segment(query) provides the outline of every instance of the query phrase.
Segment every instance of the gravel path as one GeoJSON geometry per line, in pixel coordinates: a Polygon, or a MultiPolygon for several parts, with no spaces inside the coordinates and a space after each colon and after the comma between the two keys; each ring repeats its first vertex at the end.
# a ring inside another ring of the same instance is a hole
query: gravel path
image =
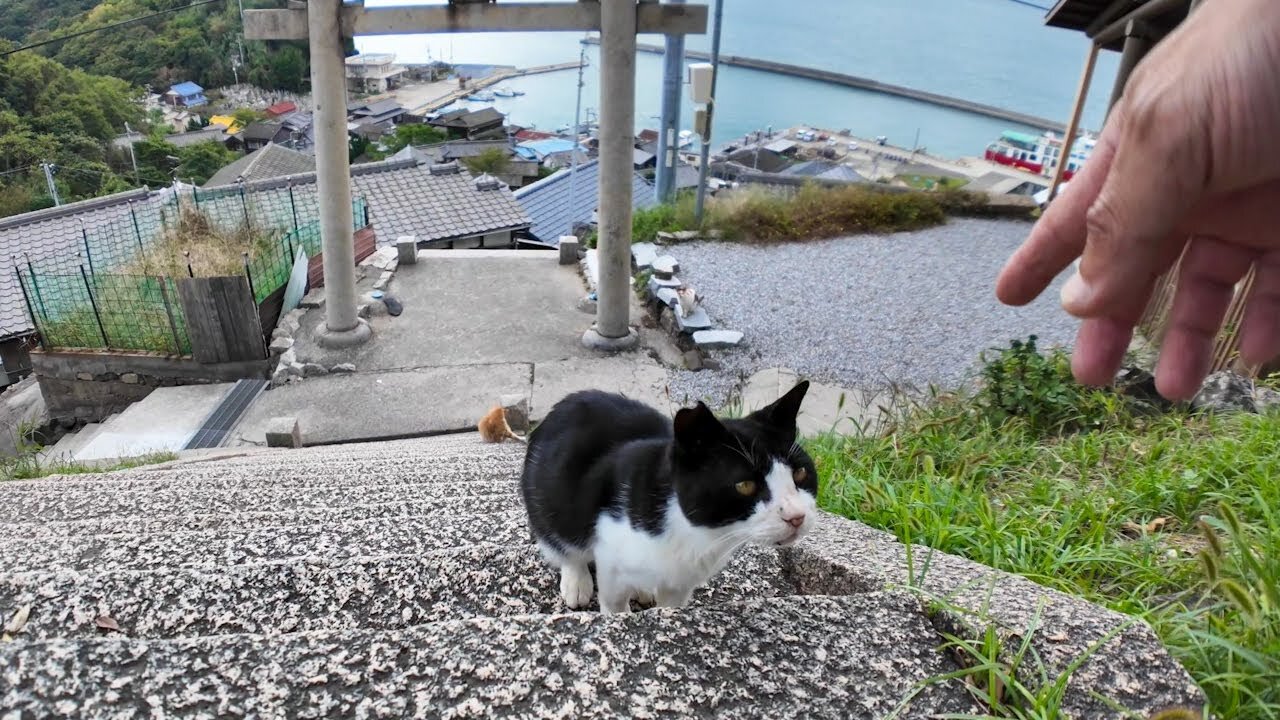
{"type": "Polygon", "coordinates": [[[970,377],[980,351],[1035,333],[1042,346],[1071,345],[1078,323],[1058,307],[1058,290],[1069,274],[1065,271],[1035,303],[1018,309],[1004,306],[994,298],[994,278],[1012,251],[1024,240],[1031,225],[1016,221],[955,219],[943,226],[911,233],[860,236],[765,247],[709,242],[682,244],[669,249],[681,265],[681,276],[705,297],[704,305],[719,327],[743,331],[745,347],[718,353],[724,367],[717,371],[672,371],[671,389],[676,398],[709,399],[719,404],[744,377],[771,366],[786,366],[814,380],[868,390],[894,385],[922,388],[931,383],[954,387],[970,377]]]}

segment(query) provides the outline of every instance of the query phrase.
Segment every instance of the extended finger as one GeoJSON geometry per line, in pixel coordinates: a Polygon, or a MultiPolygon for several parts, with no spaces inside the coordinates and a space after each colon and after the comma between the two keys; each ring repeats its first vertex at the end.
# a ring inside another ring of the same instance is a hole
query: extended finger
{"type": "Polygon", "coordinates": [[[1087,319],[1081,322],[1072,356],[1072,372],[1077,381],[1086,385],[1103,386],[1113,382],[1132,339],[1135,322],[1105,317],[1087,319]]]}
{"type": "Polygon", "coordinates": [[[1174,231],[1204,193],[1207,135],[1199,114],[1181,106],[1175,98],[1185,96],[1166,86],[1178,80],[1149,74],[1131,96],[1127,92],[1113,112],[1123,115],[1114,160],[1099,192],[1086,217],[1087,237],[1079,273],[1069,280],[1062,293],[1063,308],[1077,317],[1115,316],[1145,303],[1144,289],[1171,266],[1183,244],[1174,231]]]}
{"type": "Polygon", "coordinates": [[[1267,363],[1280,357],[1280,250],[1273,250],[1260,256],[1256,262],[1256,273],[1240,327],[1240,357],[1245,366],[1254,367],[1267,363]]]}
{"type": "Polygon", "coordinates": [[[1157,389],[1164,397],[1174,400],[1185,400],[1194,396],[1208,372],[1216,339],[1226,312],[1235,294],[1236,286],[1249,270],[1257,255],[1256,251],[1210,237],[1197,237],[1190,242],[1181,263],[1168,329],[1163,342],[1156,372],[1157,389]]]}
{"type": "MultiPolygon", "coordinates": [[[[1028,238],[1008,260],[997,279],[996,294],[1001,302],[1011,305],[1023,305],[1035,299],[1070,262],[1079,257],[1084,247],[1086,234],[1086,213],[1102,186],[1114,155],[1114,142],[1110,139],[1117,131],[1111,125],[1100,136],[1088,161],[1071,181],[1070,188],[1051,201],[1041,218],[1034,225],[1028,238]]],[[[1064,141],[1063,162],[1067,159],[1068,143],[1064,141]]]]}

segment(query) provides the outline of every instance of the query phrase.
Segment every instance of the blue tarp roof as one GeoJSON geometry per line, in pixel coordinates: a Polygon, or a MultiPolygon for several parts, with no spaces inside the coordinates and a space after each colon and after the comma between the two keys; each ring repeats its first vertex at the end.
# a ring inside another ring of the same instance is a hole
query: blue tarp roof
{"type": "MultiPolygon", "coordinates": [[[[560,236],[569,232],[571,225],[578,222],[589,222],[598,205],[598,190],[599,172],[598,159],[593,159],[578,166],[571,189],[570,169],[563,169],[552,175],[516,191],[513,195],[533,221],[529,233],[544,244],[557,245],[560,236]]],[[[633,173],[633,208],[640,209],[656,205],[657,201],[654,187],[638,173],[633,173]]]]}
{"type": "Polygon", "coordinates": [[[570,151],[578,145],[572,140],[561,138],[548,138],[546,139],[526,141],[518,144],[516,148],[517,152],[527,157],[534,157],[540,159],[550,154],[570,151]]]}
{"type": "Polygon", "coordinates": [[[187,81],[170,86],[171,91],[182,96],[188,96],[203,94],[203,88],[193,82],[187,81]]]}

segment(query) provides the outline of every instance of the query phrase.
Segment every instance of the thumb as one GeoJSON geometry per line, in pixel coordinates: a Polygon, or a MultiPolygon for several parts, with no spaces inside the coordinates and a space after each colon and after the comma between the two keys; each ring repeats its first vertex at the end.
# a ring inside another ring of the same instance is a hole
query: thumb
{"type": "Polygon", "coordinates": [[[1146,303],[1154,281],[1171,267],[1187,240],[1175,230],[1204,193],[1208,152],[1207,134],[1178,99],[1178,88],[1153,87],[1150,83],[1123,98],[1113,110],[1112,122],[1116,123],[1115,153],[1110,170],[1086,215],[1086,240],[1078,272],[1062,288],[1062,305],[1067,312],[1078,317],[1137,317],[1146,303]]]}

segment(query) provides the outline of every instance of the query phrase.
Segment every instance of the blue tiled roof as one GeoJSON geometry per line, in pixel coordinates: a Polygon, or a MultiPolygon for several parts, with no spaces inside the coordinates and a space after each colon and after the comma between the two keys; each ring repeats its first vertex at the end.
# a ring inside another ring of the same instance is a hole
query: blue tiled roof
{"type": "MultiPolygon", "coordinates": [[[[552,175],[516,191],[513,195],[533,221],[529,233],[543,243],[555,245],[561,235],[568,233],[572,224],[578,222],[589,222],[598,205],[598,191],[599,171],[598,158],[579,165],[573,179],[576,192],[571,192],[569,169],[563,169],[552,175]]],[[[633,173],[633,209],[649,208],[657,203],[654,186],[637,173],[633,173]]]]}
{"type": "Polygon", "coordinates": [[[182,96],[189,96],[198,95],[203,93],[203,88],[193,82],[188,81],[173,85],[170,89],[175,93],[182,96]]]}

